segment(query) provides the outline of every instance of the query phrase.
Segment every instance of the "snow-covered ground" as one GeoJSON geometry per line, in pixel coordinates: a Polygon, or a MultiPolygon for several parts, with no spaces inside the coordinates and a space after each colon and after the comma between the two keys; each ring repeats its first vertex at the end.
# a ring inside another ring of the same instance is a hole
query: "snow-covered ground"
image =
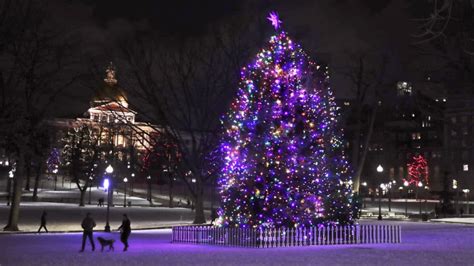
{"type": "MultiPolygon", "coordinates": [[[[106,216],[106,207],[88,206],[79,208],[76,204],[35,202],[25,202],[21,204],[19,227],[23,232],[34,232],[39,228],[41,214],[44,209],[47,213],[47,226],[50,231],[81,231],[80,223],[88,211],[96,221],[98,230],[103,230],[105,226],[106,216]]],[[[194,213],[190,209],[184,208],[152,207],[129,207],[125,208],[121,205],[110,208],[110,224],[112,228],[118,227],[121,221],[123,213],[127,213],[131,220],[134,228],[154,228],[182,224],[187,224],[191,223],[194,217],[194,213]]],[[[4,204],[0,204],[0,226],[7,225],[8,214],[10,209],[4,204]]],[[[209,212],[206,212],[207,216],[210,216],[209,212]]]]}
{"type": "Polygon", "coordinates": [[[100,235],[117,240],[115,252],[109,252],[91,251],[90,246],[86,246],[86,252],[80,254],[81,233],[57,234],[6,234],[0,235],[0,265],[145,265],[474,265],[474,227],[454,224],[398,222],[402,225],[403,235],[403,244],[374,244],[338,246],[318,246],[266,249],[238,248],[185,244],[170,244],[171,235],[171,229],[158,230],[134,231],[130,238],[130,249],[126,252],[121,251],[123,246],[119,241],[118,233],[96,233],[95,237],[100,235]]]}
{"type": "Polygon", "coordinates": [[[474,217],[457,217],[453,218],[449,218],[433,219],[430,221],[437,222],[451,223],[466,224],[473,224],[474,226],[474,217]]]}

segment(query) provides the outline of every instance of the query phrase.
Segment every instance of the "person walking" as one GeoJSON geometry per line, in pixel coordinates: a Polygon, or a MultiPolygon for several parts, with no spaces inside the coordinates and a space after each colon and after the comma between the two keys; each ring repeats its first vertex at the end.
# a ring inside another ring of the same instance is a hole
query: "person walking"
{"type": "Polygon", "coordinates": [[[48,230],[46,226],[47,221],[46,220],[47,212],[45,211],[44,210],[41,216],[41,222],[40,226],[38,230],[38,233],[40,233],[41,229],[44,228],[47,234],[48,232],[48,230]]]}
{"type": "Polygon", "coordinates": [[[86,216],[82,222],[81,227],[82,225],[83,230],[82,247],[80,251],[81,252],[83,252],[85,247],[86,237],[87,239],[88,237],[92,247],[92,251],[96,250],[95,249],[95,244],[93,238],[93,229],[96,225],[95,221],[94,220],[91,216],[90,213],[87,213],[86,216]]]}
{"type": "Polygon", "coordinates": [[[128,243],[128,239],[131,233],[131,224],[127,214],[123,214],[123,218],[122,223],[118,229],[116,229],[120,231],[120,239],[123,244],[124,244],[124,248],[123,251],[127,251],[129,246],[128,243]]]}

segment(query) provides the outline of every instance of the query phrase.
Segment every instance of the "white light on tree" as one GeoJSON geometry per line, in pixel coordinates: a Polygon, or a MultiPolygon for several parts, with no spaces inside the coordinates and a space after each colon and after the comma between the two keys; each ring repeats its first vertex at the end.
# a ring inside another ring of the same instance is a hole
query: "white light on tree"
{"type": "Polygon", "coordinates": [[[125,177],[123,180],[124,183],[127,183],[128,181],[129,180],[125,177]]]}
{"type": "Polygon", "coordinates": [[[455,179],[453,179],[452,183],[452,187],[453,189],[457,189],[458,185],[457,187],[457,180],[455,179]]]}
{"type": "Polygon", "coordinates": [[[471,191],[468,189],[463,189],[462,191],[467,194],[468,193],[471,191]]]}
{"type": "Polygon", "coordinates": [[[404,181],[403,185],[406,187],[410,186],[409,185],[409,182],[408,181],[404,181]]]}
{"type": "Polygon", "coordinates": [[[417,185],[419,186],[417,187],[422,187],[423,185],[423,184],[420,180],[417,185]]]}
{"type": "Polygon", "coordinates": [[[463,171],[469,171],[469,165],[468,164],[464,164],[463,167],[463,171]]]}

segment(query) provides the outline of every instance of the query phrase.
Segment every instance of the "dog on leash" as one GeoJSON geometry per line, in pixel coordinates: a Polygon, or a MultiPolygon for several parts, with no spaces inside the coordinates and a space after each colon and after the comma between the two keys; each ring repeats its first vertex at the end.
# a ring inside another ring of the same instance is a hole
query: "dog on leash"
{"type": "Polygon", "coordinates": [[[115,240],[113,239],[105,239],[101,237],[97,237],[98,240],[101,246],[101,250],[103,253],[104,247],[109,247],[109,252],[110,250],[114,251],[114,244],[115,240]]]}

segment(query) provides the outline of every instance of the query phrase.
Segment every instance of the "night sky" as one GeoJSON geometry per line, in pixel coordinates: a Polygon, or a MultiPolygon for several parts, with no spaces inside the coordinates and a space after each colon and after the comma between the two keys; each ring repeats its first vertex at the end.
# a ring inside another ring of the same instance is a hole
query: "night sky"
{"type": "MultiPolygon", "coordinates": [[[[160,1],[146,0],[136,1],[114,0],[80,0],[58,1],[47,1],[45,7],[59,26],[65,33],[79,36],[82,52],[99,64],[105,65],[115,57],[111,51],[117,36],[125,37],[134,27],[142,27],[155,30],[164,36],[178,36],[183,38],[204,35],[209,27],[226,22],[230,17],[249,16],[257,16],[260,22],[264,23],[269,10],[274,10],[279,13],[285,28],[295,40],[303,44],[303,48],[314,58],[322,60],[329,65],[333,73],[331,83],[339,97],[350,97],[350,86],[336,71],[347,64],[351,54],[361,51],[368,51],[375,54],[384,54],[389,56],[389,80],[412,80],[420,78],[426,74],[426,69],[411,63],[417,60],[414,55],[412,32],[414,27],[413,17],[408,1],[394,0],[340,0],[312,1],[308,0],[278,1],[220,1],[216,0],[196,1],[160,1]]],[[[91,89],[83,86],[73,86],[60,104],[73,96],[75,102],[61,108],[63,115],[74,115],[85,111],[90,97],[93,93],[91,89]]],[[[266,34],[258,41],[262,44],[272,33],[272,27],[268,25],[266,34]]],[[[118,72],[120,81],[120,68],[118,72]]]]}

